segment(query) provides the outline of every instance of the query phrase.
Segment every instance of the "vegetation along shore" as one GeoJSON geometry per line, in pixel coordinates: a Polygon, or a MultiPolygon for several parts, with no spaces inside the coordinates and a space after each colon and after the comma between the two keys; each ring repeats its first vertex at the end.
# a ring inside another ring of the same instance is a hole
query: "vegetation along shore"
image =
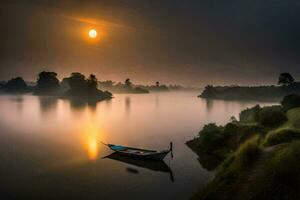
{"type": "Polygon", "coordinates": [[[199,96],[199,97],[207,99],[213,99],[234,100],[245,100],[250,101],[248,100],[265,101],[279,101],[285,96],[291,94],[300,94],[300,82],[296,82],[292,75],[288,73],[281,73],[279,77],[277,85],[257,86],[236,86],[238,85],[230,86],[219,86],[207,85],[204,90],[199,96]]]}
{"type": "Polygon", "coordinates": [[[197,137],[187,142],[188,146],[199,155],[199,160],[203,166],[210,170],[216,170],[216,176],[211,182],[194,194],[192,199],[211,200],[216,200],[220,199],[229,200],[242,200],[253,199],[257,200],[270,199],[278,200],[287,199],[300,199],[300,158],[300,96],[292,94],[283,98],[280,105],[264,107],[256,106],[242,111],[239,116],[239,120],[232,117],[230,122],[223,126],[219,126],[213,123],[205,125],[197,137]]]}

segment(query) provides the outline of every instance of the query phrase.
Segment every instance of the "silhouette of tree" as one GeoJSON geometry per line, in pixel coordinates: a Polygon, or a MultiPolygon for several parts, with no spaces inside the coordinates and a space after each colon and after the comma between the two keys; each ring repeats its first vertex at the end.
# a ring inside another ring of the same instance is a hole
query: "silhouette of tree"
{"type": "Polygon", "coordinates": [[[106,88],[112,87],[115,83],[116,82],[109,80],[105,80],[107,81],[101,81],[100,84],[102,87],[108,87],[106,88]]]}
{"type": "Polygon", "coordinates": [[[295,82],[295,80],[290,73],[284,72],[286,73],[281,73],[279,77],[278,84],[279,85],[283,85],[285,86],[290,85],[295,82]]]}
{"type": "Polygon", "coordinates": [[[69,85],[72,90],[82,90],[87,88],[86,80],[84,75],[78,72],[73,72],[69,78],[68,81],[69,85]]]}
{"type": "Polygon", "coordinates": [[[160,82],[158,80],[156,83],[156,87],[159,87],[160,86],[160,82]]]}
{"type": "Polygon", "coordinates": [[[6,89],[6,91],[11,92],[22,92],[26,91],[27,87],[27,85],[23,79],[22,77],[17,77],[15,78],[14,78],[8,81],[5,87],[6,89]]]}
{"type": "Polygon", "coordinates": [[[48,72],[44,71],[40,73],[39,72],[37,83],[37,93],[45,93],[52,92],[58,89],[59,87],[59,80],[57,78],[57,73],[53,72],[48,72]]]}
{"type": "Polygon", "coordinates": [[[95,75],[91,74],[87,80],[87,84],[88,88],[93,89],[97,89],[98,83],[98,81],[95,75]]]}
{"type": "Polygon", "coordinates": [[[129,89],[133,88],[132,87],[132,83],[128,77],[125,81],[125,87],[129,89]]]}

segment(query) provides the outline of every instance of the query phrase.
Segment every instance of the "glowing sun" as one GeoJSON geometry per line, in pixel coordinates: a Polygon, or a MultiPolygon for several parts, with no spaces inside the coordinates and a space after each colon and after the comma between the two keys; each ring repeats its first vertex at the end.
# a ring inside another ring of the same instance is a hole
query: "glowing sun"
{"type": "Polygon", "coordinates": [[[97,31],[95,29],[91,29],[90,31],[89,29],[89,37],[92,38],[96,38],[97,36],[97,31]]]}

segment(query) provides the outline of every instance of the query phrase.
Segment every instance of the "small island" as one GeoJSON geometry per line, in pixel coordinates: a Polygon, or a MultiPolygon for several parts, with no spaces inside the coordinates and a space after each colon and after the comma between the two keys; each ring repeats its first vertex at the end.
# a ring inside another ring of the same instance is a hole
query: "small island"
{"type": "Polygon", "coordinates": [[[300,186],[300,113],[300,96],[293,94],[283,98],[280,105],[264,107],[257,106],[245,110],[240,113],[238,121],[234,116],[225,126],[219,126],[213,123],[205,125],[198,136],[186,143],[192,150],[198,154],[199,160],[203,167],[209,170],[216,170],[216,176],[210,183],[196,193],[192,199],[207,200],[218,199],[233,200],[231,199],[242,200],[253,199],[257,200],[270,199],[300,199],[300,194],[299,190],[300,186]]]}
{"type": "Polygon", "coordinates": [[[265,101],[279,101],[285,96],[291,94],[300,94],[300,82],[296,82],[292,75],[286,72],[280,74],[277,85],[261,86],[251,86],[253,87],[245,86],[236,86],[238,85],[230,86],[219,86],[207,85],[202,93],[198,97],[209,99],[235,100],[245,100],[250,101],[248,100],[265,101]]]}
{"type": "Polygon", "coordinates": [[[26,83],[22,77],[17,77],[10,80],[6,82],[2,82],[0,86],[1,93],[10,93],[17,94],[32,93],[39,96],[50,96],[60,98],[64,98],[72,100],[79,100],[83,102],[94,102],[111,99],[113,95],[107,91],[103,91],[98,89],[98,81],[95,75],[92,74],[87,78],[82,74],[78,72],[73,72],[70,77],[65,78],[60,82],[58,78],[56,72],[43,71],[38,74],[38,77],[35,85],[30,86],[26,83]]]}

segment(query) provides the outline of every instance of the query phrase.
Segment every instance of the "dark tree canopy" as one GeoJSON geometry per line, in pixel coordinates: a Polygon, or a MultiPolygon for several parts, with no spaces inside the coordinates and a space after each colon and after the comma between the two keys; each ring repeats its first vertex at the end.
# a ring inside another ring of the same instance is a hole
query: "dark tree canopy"
{"type": "Polygon", "coordinates": [[[295,80],[291,74],[286,72],[285,73],[281,73],[279,77],[278,83],[279,85],[283,85],[287,86],[285,85],[290,85],[295,82],[295,80]]]}
{"type": "Polygon", "coordinates": [[[37,92],[40,93],[44,93],[53,92],[59,88],[59,80],[57,78],[57,73],[53,72],[48,72],[44,71],[40,73],[39,72],[37,83],[37,92]]]}
{"type": "Polygon", "coordinates": [[[98,81],[95,75],[93,74],[91,74],[87,80],[87,84],[88,88],[93,89],[97,89],[98,83],[98,81]]]}
{"type": "Polygon", "coordinates": [[[160,86],[160,82],[158,80],[156,83],[156,87],[159,87],[160,86]]]}
{"type": "Polygon", "coordinates": [[[68,81],[69,85],[72,90],[81,90],[86,89],[87,85],[86,83],[86,79],[84,75],[78,72],[73,72],[69,78],[68,81]]]}
{"type": "Polygon", "coordinates": [[[101,86],[106,87],[112,87],[115,83],[116,82],[109,80],[105,80],[107,81],[101,81],[100,84],[101,86]]]}
{"type": "Polygon", "coordinates": [[[17,77],[12,79],[7,82],[6,87],[5,87],[8,92],[22,92],[26,91],[27,87],[27,85],[23,79],[22,77],[17,77]]]}
{"type": "Polygon", "coordinates": [[[131,88],[132,87],[132,83],[130,79],[128,77],[125,81],[125,87],[127,88],[131,88]]]}

